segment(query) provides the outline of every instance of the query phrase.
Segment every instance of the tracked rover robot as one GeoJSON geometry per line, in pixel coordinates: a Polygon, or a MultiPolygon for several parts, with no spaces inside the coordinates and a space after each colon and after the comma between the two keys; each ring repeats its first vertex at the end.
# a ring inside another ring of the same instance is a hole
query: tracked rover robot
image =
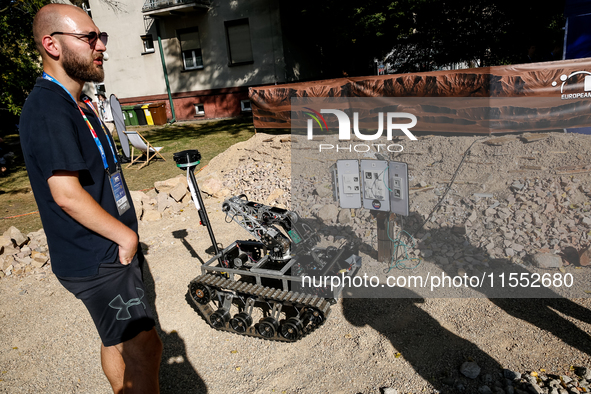
{"type": "Polygon", "coordinates": [[[320,239],[315,230],[295,212],[250,201],[244,195],[230,197],[223,202],[222,209],[228,218],[239,224],[255,239],[235,241],[223,250],[219,249],[193,173],[201,158],[197,149],[174,153],[174,159],[178,167],[187,171],[187,181],[202,225],[206,226],[216,255],[200,267],[202,274],[190,282],[188,296],[198,312],[211,327],[217,330],[269,340],[294,342],[314,331],[326,321],[331,307],[341,294],[343,287],[331,288],[327,286],[303,285],[302,278],[322,278],[335,275],[353,277],[361,266],[361,259],[354,245],[345,243],[339,247],[317,248],[320,239]]]}

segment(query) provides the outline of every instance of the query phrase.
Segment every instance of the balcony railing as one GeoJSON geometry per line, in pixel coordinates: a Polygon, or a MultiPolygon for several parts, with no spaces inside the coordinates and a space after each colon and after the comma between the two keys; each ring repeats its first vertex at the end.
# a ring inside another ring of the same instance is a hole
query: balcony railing
{"type": "Polygon", "coordinates": [[[210,5],[210,1],[206,0],[146,0],[142,8],[142,12],[147,12],[156,10],[185,5],[193,5],[201,7],[210,5]]]}

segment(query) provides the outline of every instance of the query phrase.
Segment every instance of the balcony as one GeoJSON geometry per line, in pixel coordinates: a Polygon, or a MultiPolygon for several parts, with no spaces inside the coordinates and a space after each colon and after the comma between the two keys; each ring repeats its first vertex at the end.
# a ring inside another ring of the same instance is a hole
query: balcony
{"type": "Polygon", "coordinates": [[[146,0],[142,8],[142,12],[147,16],[160,16],[181,15],[195,11],[206,11],[210,5],[210,1],[206,0],[146,0]]]}

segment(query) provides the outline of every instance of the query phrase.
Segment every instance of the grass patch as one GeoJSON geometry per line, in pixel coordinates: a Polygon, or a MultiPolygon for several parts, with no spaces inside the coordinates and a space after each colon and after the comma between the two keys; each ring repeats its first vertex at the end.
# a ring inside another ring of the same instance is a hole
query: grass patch
{"type": "MultiPolygon", "coordinates": [[[[203,167],[214,157],[236,143],[247,140],[254,135],[254,129],[251,118],[237,118],[225,120],[190,122],[164,126],[150,126],[130,127],[130,129],[137,129],[152,145],[164,147],[161,152],[166,161],[160,159],[151,161],[149,165],[137,171],[139,164],[126,169],[127,164],[123,164],[123,172],[130,190],[144,190],[153,187],[154,182],[171,178],[182,173],[176,166],[173,160],[173,153],[188,149],[198,149],[202,156],[199,168],[203,167]]],[[[17,155],[10,167],[10,172],[7,176],[0,178],[0,208],[0,234],[11,226],[15,226],[25,234],[31,231],[35,231],[42,227],[39,214],[26,214],[37,210],[37,206],[32,192],[18,141],[18,134],[4,137],[9,149],[17,155]],[[6,217],[18,216],[13,218],[6,217]]]]}

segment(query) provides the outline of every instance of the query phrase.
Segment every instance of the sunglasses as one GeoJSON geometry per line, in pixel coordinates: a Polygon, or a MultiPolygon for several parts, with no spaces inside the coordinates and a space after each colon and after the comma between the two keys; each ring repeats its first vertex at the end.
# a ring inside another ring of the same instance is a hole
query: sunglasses
{"type": "Polygon", "coordinates": [[[57,35],[55,34],[62,35],[68,35],[73,36],[79,39],[83,39],[86,38],[88,43],[91,48],[94,48],[98,39],[100,39],[102,43],[106,46],[108,39],[108,34],[105,32],[97,33],[93,31],[89,33],[80,33],[58,32],[54,32],[50,34],[50,36],[57,35]]]}

